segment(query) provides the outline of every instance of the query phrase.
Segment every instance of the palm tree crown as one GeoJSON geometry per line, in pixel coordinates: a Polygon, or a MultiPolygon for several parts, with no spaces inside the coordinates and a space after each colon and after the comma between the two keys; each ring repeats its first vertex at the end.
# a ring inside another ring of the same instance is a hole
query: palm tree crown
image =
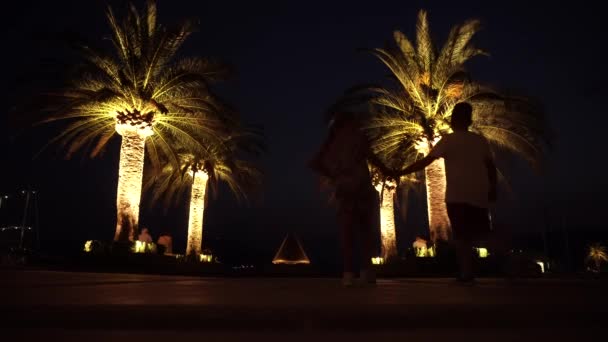
{"type": "MultiPolygon", "coordinates": [[[[378,157],[396,168],[400,168],[427,154],[444,135],[451,133],[450,122],[452,110],[457,103],[467,101],[473,106],[473,123],[471,130],[485,136],[491,144],[493,151],[506,150],[521,156],[535,167],[539,167],[545,143],[548,137],[542,112],[537,104],[525,97],[501,93],[471,80],[465,69],[466,62],[475,56],[487,54],[472,44],[472,39],[481,26],[478,20],[470,20],[452,28],[446,42],[440,49],[436,49],[432,41],[426,12],[421,10],[418,15],[415,44],[399,31],[394,32],[393,41],[384,48],[377,48],[370,51],[389,69],[391,83],[387,85],[366,85],[353,88],[333,107],[343,111],[344,107],[365,105],[372,116],[368,126],[378,157]]],[[[431,239],[448,239],[450,230],[444,195],[446,186],[445,168],[442,160],[437,160],[426,168],[425,175],[431,239]]]]}
{"type": "Polygon", "coordinates": [[[165,208],[182,200],[185,194],[192,186],[193,176],[198,173],[205,173],[209,178],[212,193],[217,193],[219,181],[225,182],[238,201],[247,200],[252,191],[260,185],[261,173],[258,167],[248,159],[252,155],[257,155],[264,150],[261,133],[251,129],[242,129],[240,133],[230,134],[221,141],[201,141],[197,148],[180,145],[173,145],[174,153],[178,158],[179,164],[166,162],[160,172],[152,172],[148,174],[144,187],[152,192],[151,202],[163,201],[165,208]]]}
{"type": "Polygon", "coordinates": [[[452,28],[446,42],[440,50],[436,50],[432,41],[426,12],[420,10],[416,30],[416,46],[402,32],[395,31],[393,45],[383,49],[378,48],[371,51],[390,69],[392,78],[397,81],[395,87],[369,87],[365,90],[371,93],[371,103],[377,116],[369,128],[382,130],[382,138],[376,140],[378,151],[392,157],[396,150],[402,154],[414,151],[425,155],[440,137],[450,132],[449,121],[453,107],[459,102],[469,101],[474,106],[474,123],[471,129],[481,134],[496,146],[503,147],[523,157],[535,166],[541,160],[542,150],[542,139],[546,137],[545,124],[540,110],[534,103],[523,97],[518,97],[501,94],[490,88],[471,81],[464,68],[465,63],[473,57],[487,54],[470,43],[480,26],[479,20],[470,20],[452,28]]]}
{"type": "Polygon", "coordinates": [[[171,30],[157,23],[157,13],[155,1],[148,1],[146,11],[141,13],[131,4],[127,15],[122,22],[118,20],[110,7],[107,12],[107,18],[112,34],[113,53],[108,54],[102,49],[93,48],[91,43],[76,42],[75,46],[82,56],[84,61],[69,86],[54,95],[59,99],[52,116],[45,121],[70,120],[70,125],[53,141],[60,141],[69,146],[67,156],[84,147],[91,147],[90,157],[94,157],[103,149],[115,132],[123,135],[126,129],[150,137],[146,143],[148,155],[158,167],[158,152],[169,152],[168,141],[178,139],[184,144],[198,145],[198,141],[191,136],[193,131],[205,133],[208,140],[222,135],[218,128],[232,120],[226,107],[209,89],[209,83],[227,77],[228,69],[222,64],[198,57],[176,59],[176,53],[194,30],[194,26],[188,21],[171,30]]]}
{"type": "Polygon", "coordinates": [[[608,262],[608,249],[604,246],[598,243],[589,246],[587,253],[587,260],[591,262],[594,262],[597,269],[599,272],[599,268],[602,262],[608,262]]]}

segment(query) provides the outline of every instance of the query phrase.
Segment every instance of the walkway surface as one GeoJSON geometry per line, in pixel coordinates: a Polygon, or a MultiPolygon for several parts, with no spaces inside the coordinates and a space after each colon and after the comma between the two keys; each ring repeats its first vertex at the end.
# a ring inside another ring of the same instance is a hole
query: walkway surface
{"type": "Polygon", "coordinates": [[[314,338],[320,340],[389,340],[395,337],[428,340],[440,338],[495,341],[536,340],[569,340],[595,336],[601,340],[608,336],[604,327],[608,325],[608,281],[525,279],[509,281],[498,279],[481,279],[475,287],[465,287],[454,284],[451,279],[380,279],[376,287],[343,289],[337,279],[314,278],[203,278],[169,276],[0,270],[0,305],[2,330],[18,340],[38,340],[53,337],[57,340],[127,340],[142,337],[152,340],[199,338],[222,341],[240,341],[255,338],[298,341],[314,338]]]}

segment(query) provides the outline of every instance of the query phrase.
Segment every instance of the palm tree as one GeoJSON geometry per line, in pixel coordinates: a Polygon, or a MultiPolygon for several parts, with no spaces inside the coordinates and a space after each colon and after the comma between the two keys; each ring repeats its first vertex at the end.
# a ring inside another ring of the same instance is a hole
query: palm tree
{"type": "Polygon", "coordinates": [[[52,95],[57,102],[51,109],[51,116],[44,121],[67,120],[71,122],[52,142],[61,141],[67,148],[68,157],[81,148],[89,148],[91,157],[97,156],[117,132],[122,138],[119,164],[117,194],[117,221],[114,240],[133,240],[138,226],[144,160],[146,150],[153,165],[159,167],[159,155],[172,154],[167,142],[178,140],[187,145],[198,145],[199,141],[192,136],[194,131],[204,135],[207,141],[218,140],[222,134],[217,130],[231,120],[221,101],[209,90],[208,83],[224,78],[227,74],[226,67],[218,63],[196,57],[176,60],[176,53],[195,28],[188,21],[171,30],[157,23],[157,9],[154,1],[148,0],[145,12],[139,12],[132,3],[125,18],[120,22],[109,6],[106,14],[112,35],[113,50],[108,53],[103,49],[94,48],[92,44],[78,41],[74,44],[84,61],[67,87],[52,95]]]}
{"type": "Polygon", "coordinates": [[[595,268],[598,273],[601,267],[601,263],[608,262],[608,249],[604,246],[603,246],[598,243],[592,245],[588,248],[587,257],[587,261],[594,263],[595,268]]]}
{"type": "MultiPolygon", "coordinates": [[[[412,177],[404,176],[398,182],[382,174],[380,170],[370,164],[371,174],[372,178],[371,181],[379,196],[380,220],[381,256],[385,262],[395,259],[398,255],[397,242],[397,236],[395,220],[395,204],[397,200],[398,185],[401,188],[404,199],[399,205],[402,207],[407,205],[407,193],[416,181],[412,177]]],[[[391,161],[402,160],[402,158],[396,158],[391,161]]],[[[401,208],[401,212],[405,213],[405,208],[401,208]]],[[[402,215],[402,219],[405,219],[405,215],[402,215]]]]}
{"type": "MultiPolygon", "coordinates": [[[[383,175],[378,168],[372,168],[372,184],[379,194],[380,202],[380,226],[382,249],[382,256],[385,262],[398,256],[396,240],[397,238],[395,220],[395,202],[399,204],[402,220],[405,220],[405,212],[407,205],[407,199],[409,191],[416,182],[416,179],[410,176],[403,176],[397,181],[383,175]],[[401,188],[402,202],[398,203],[396,193],[401,188]]],[[[380,143],[386,134],[392,133],[382,127],[374,127],[373,123],[368,125],[367,130],[374,152],[388,168],[395,170],[399,170],[404,168],[415,160],[416,155],[409,152],[407,143],[394,146],[392,150],[383,149],[379,149],[380,143]]],[[[348,95],[346,100],[348,103],[348,95]]]]}
{"type": "MultiPolygon", "coordinates": [[[[449,121],[453,107],[458,102],[467,101],[474,106],[474,124],[471,129],[487,138],[495,150],[501,148],[523,157],[534,166],[538,166],[542,153],[542,141],[546,136],[543,117],[537,106],[527,98],[500,94],[494,90],[471,81],[463,65],[472,57],[486,54],[472,45],[471,40],[479,28],[478,20],[470,20],[461,25],[453,27],[444,46],[437,52],[432,42],[426,12],[422,10],[418,15],[415,46],[399,31],[394,31],[394,43],[383,49],[377,48],[370,51],[391,71],[391,79],[397,83],[393,86],[371,86],[357,87],[350,91],[351,103],[357,103],[352,98],[364,99],[375,117],[370,124],[370,129],[379,131],[375,140],[375,148],[382,159],[389,160],[399,153],[408,155],[413,153],[419,157],[427,154],[444,134],[450,133],[449,121]]],[[[446,183],[444,161],[439,159],[425,169],[425,174],[429,227],[432,240],[449,238],[450,228],[444,197],[446,183]]]]}
{"type": "Polygon", "coordinates": [[[396,241],[396,231],[394,211],[394,205],[395,195],[397,187],[397,183],[393,180],[384,176],[377,168],[370,167],[372,176],[371,183],[379,194],[380,220],[381,254],[381,256],[385,262],[398,256],[398,253],[396,241]]]}
{"type": "Polygon", "coordinates": [[[194,149],[181,146],[176,147],[179,164],[167,163],[159,175],[151,176],[144,187],[153,191],[152,201],[157,201],[164,197],[166,206],[177,202],[183,198],[190,189],[188,233],[186,255],[200,255],[203,248],[203,221],[205,204],[208,200],[208,184],[216,194],[219,180],[225,182],[239,200],[246,200],[249,192],[259,185],[261,175],[257,167],[250,162],[240,157],[245,152],[253,152],[258,153],[262,151],[261,136],[250,131],[247,133],[238,135],[232,134],[220,143],[209,143],[201,144],[204,148],[194,149]]]}

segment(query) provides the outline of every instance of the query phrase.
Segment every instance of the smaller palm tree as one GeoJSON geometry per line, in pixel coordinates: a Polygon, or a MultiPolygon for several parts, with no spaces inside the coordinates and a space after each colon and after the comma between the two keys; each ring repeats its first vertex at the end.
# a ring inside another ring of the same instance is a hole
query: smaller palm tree
{"type": "Polygon", "coordinates": [[[371,183],[379,194],[380,218],[381,252],[381,256],[385,261],[397,257],[398,253],[396,241],[396,228],[394,214],[394,206],[395,196],[397,189],[397,183],[393,180],[384,176],[378,168],[372,166],[370,167],[372,176],[371,183]]]}
{"type": "MultiPolygon", "coordinates": [[[[371,181],[379,196],[380,214],[381,255],[385,261],[392,260],[398,256],[395,216],[395,203],[400,210],[402,220],[405,220],[405,212],[407,205],[407,194],[416,181],[412,176],[403,176],[398,181],[383,174],[381,170],[370,163],[371,181]],[[400,188],[403,199],[400,204],[397,200],[397,193],[400,188]]],[[[390,159],[391,163],[385,163],[390,169],[403,169],[407,162],[402,161],[409,156],[404,154],[396,158],[390,159]]],[[[374,136],[369,136],[372,140],[372,146],[375,147],[376,140],[374,136]]]]}
{"type": "Polygon", "coordinates": [[[588,262],[593,262],[596,272],[600,272],[601,264],[604,262],[608,262],[608,249],[604,246],[598,243],[596,243],[589,246],[586,258],[588,262]]]}
{"type": "Polygon", "coordinates": [[[217,189],[220,181],[224,181],[239,201],[247,200],[249,192],[259,185],[261,174],[257,167],[249,161],[242,158],[243,152],[261,152],[262,148],[260,135],[251,131],[245,133],[229,135],[222,143],[208,142],[201,142],[200,146],[205,146],[204,150],[192,145],[188,147],[176,146],[176,154],[178,158],[178,164],[172,163],[167,163],[160,173],[148,178],[144,188],[153,191],[152,201],[156,202],[164,198],[165,207],[178,203],[190,190],[188,233],[186,255],[200,255],[203,249],[203,222],[204,210],[209,198],[208,186],[213,194],[217,194],[217,189]]]}

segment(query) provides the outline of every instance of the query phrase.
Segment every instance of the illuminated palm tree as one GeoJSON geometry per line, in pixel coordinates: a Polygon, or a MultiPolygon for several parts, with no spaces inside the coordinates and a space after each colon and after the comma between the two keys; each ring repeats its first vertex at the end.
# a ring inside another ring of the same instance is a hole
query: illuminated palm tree
{"type": "MultiPolygon", "coordinates": [[[[443,135],[450,132],[449,121],[453,107],[457,102],[468,101],[474,106],[474,122],[472,130],[485,136],[494,148],[503,148],[523,157],[535,167],[540,160],[542,151],[542,140],[545,136],[544,121],[541,112],[533,102],[523,97],[507,96],[471,81],[465,72],[464,65],[471,57],[486,54],[471,44],[471,39],[479,28],[479,21],[471,20],[453,27],[444,46],[437,53],[432,42],[426,12],[420,10],[418,17],[415,46],[399,31],[394,32],[394,44],[382,49],[373,49],[372,53],[387,66],[396,85],[391,87],[369,86],[355,88],[350,93],[351,97],[365,99],[375,117],[370,125],[370,129],[381,130],[381,135],[373,141],[381,159],[390,160],[396,153],[426,155],[443,135]]],[[[425,174],[429,227],[432,240],[448,238],[450,229],[444,197],[446,184],[444,162],[440,158],[425,169],[425,174]]]]}
{"type": "Polygon", "coordinates": [[[397,187],[397,183],[393,180],[383,175],[379,169],[370,164],[369,166],[371,173],[371,181],[379,196],[379,202],[381,250],[381,256],[385,262],[396,257],[398,253],[396,241],[396,230],[394,212],[394,207],[395,195],[397,187]]]}
{"type": "Polygon", "coordinates": [[[593,262],[595,267],[596,271],[599,272],[601,267],[601,263],[608,262],[608,249],[598,243],[592,245],[588,248],[587,257],[586,257],[589,262],[593,262]]]}
{"type": "Polygon", "coordinates": [[[246,150],[257,153],[261,151],[261,136],[251,132],[237,136],[232,135],[220,143],[207,142],[201,145],[205,148],[191,149],[177,146],[179,162],[177,166],[171,163],[166,164],[160,174],[149,178],[145,187],[153,192],[152,201],[157,201],[164,197],[166,207],[184,198],[188,190],[190,191],[188,231],[186,255],[200,255],[203,248],[203,222],[205,205],[208,199],[208,184],[211,191],[217,192],[218,181],[224,181],[239,200],[246,200],[249,192],[259,185],[261,175],[258,169],[250,162],[239,157],[246,150]]]}
{"type": "MultiPolygon", "coordinates": [[[[385,262],[394,259],[398,256],[397,243],[397,236],[395,220],[395,204],[397,196],[398,185],[402,189],[405,196],[415,182],[414,178],[406,176],[401,177],[400,181],[398,182],[382,174],[379,169],[370,165],[371,173],[372,177],[371,182],[379,195],[380,219],[381,256],[385,262]]],[[[400,206],[407,206],[407,196],[400,204],[400,206]]],[[[402,158],[395,158],[391,161],[402,160],[402,158]]],[[[402,163],[400,167],[404,167],[406,164],[402,163]]],[[[402,219],[405,219],[405,215],[402,215],[402,219]]],[[[406,208],[402,208],[403,213],[406,208]]]]}
{"type": "Polygon", "coordinates": [[[193,132],[204,136],[208,142],[219,139],[218,129],[232,120],[225,114],[230,112],[217,109],[224,105],[209,91],[208,83],[226,77],[226,68],[220,64],[201,58],[188,58],[177,60],[175,54],[195,28],[189,23],[184,23],[174,29],[165,28],[157,23],[157,9],[154,1],[148,1],[145,13],[139,11],[131,4],[127,15],[122,21],[118,20],[109,6],[107,16],[112,35],[110,40],[114,48],[110,53],[83,42],[75,42],[75,46],[82,55],[84,61],[67,87],[54,95],[57,105],[52,108],[52,116],[44,121],[69,120],[70,124],[51,142],[60,141],[66,145],[68,157],[81,148],[89,148],[91,157],[97,156],[117,133],[122,137],[117,192],[117,221],[114,240],[133,240],[138,226],[143,169],[146,149],[153,165],[159,166],[159,155],[171,152],[167,142],[178,140],[191,145],[198,145],[198,140],[192,137],[193,132]]]}

